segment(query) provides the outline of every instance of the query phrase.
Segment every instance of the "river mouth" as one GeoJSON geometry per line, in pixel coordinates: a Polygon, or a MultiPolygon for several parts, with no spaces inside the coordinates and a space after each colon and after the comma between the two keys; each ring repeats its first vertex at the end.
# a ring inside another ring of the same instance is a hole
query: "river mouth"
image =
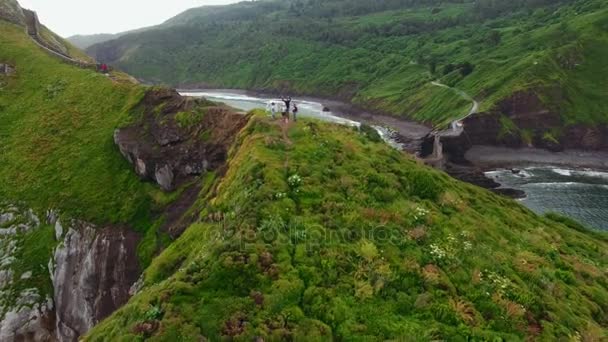
{"type": "Polygon", "coordinates": [[[505,187],[520,190],[526,192],[526,197],[520,200],[522,204],[539,214],[553,212],[570,217],[593,229],[608,231],[608,172],[585,169],[574,169],[561,167],[543,166],[537,166],[518,169],[500,169],[486,172],[485,175],[505,187]]]}
{"type": "MultiPolygon", "coordinates": [[[[520,202],[539,214],[554,212],[573,218],[591,228],[608,231],[608,172],[570,169],[566,166],[555,167],[547,166],[522,167],[516,174],[511,169],[522,162],[522,151],[515,151],[498,153],[492,147],[487,147],[488,151],[471,154],[470,157],[480,156],[479,164],[484,165],[486,177],[500,184],[503,190],[513,189],[523,191],[526,195],[520,202]],[[499,160],[501,156],[510,156],[511,159],[499,160]],[[497,162],[493,169],[491,165],[493,160],[497,162]]],[[[396,118],[375,115],[367,113],[349,114],[347,104],[304,97],[293,97],[299,107],[301,116],[352,126],[359,126],[362,122],[373,125],[388,144],[400,150],[415,151],[416,147],[408,148],[419,142],[430,130],[425,126],[396,118]],[[326,102],[333,111],[324,111],[326,102]],[[404,136],[412,145],[403,142],[404,136]],[[380,116],[382,123],[377,122],[380,116]]],[[[268,95],[260,95],[241,90],[217,90],[185,90],[180,92],[183,96],[204,97],[215,102],[221,102],[244,112],[259,108],[265,108],[268,101],[281,99],[268,95]]],[[[555,158],[559,156],[546,151],[547,164],[556,162],[547,158],[555,158]]],[[[538,154],[528,153],[534,161],[538,154]]]]}
{"type": "MultiPolygon", "coordinates": [[[[347,110],[343,110],[349,105],[332,101],[326,101],[305,97],[294,97],[293,100],[299,107],[298,117],[307,117],[353,127],[358,127],[363,123],[368,124],[373,127],[387,144],[397,149],[402,150],[407,149],[398,133],[398,132],[389,125],[371,121],[360,115],[349,115],[347,110]],[[330,103],[330,107],[341,108],[337,111],[328,110],[329,108],[323,103],[330,103]]],[[[245,112],[255,109],[266,108],[268,103],[272,101],[278,103],[282,103],[281,99],[268,95],[252,95],[245,91],[214,89],[207,90],[180,90],[179,93],[184,96],[197,97],[204,97],[209,100],[223,103],[238,110],[245,112]]],[[[277,113],[278,117],[282,114],[277,113]]]]}

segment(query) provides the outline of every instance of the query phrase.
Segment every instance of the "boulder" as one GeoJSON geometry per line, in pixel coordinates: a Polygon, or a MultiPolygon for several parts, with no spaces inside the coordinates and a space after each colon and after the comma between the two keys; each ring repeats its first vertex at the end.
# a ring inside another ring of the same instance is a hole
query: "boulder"
{"type": "Polygon", "coordinates": [[[15,68],[12,66],[8,64],[6,64],[0,63],[0,75],[5,75],[10,76],[15,74],[16,72],[15,68]]]}

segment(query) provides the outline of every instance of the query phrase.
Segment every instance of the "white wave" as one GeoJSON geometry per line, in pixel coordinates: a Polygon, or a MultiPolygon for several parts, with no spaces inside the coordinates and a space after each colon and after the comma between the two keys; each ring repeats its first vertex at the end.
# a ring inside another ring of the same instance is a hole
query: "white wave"
{"type": "Polygon", "coordinates": [[[509,170],[501,169],[496,169],[498,170],[488,171],[484,172],[485,175],[490,177],[495,176],[503,175],[504,174],[509,173],[513,173],[509,170]]]}
{"type": "Polygon", "coordinates": [[[563,176],[571,176],[572,174],[572,170],[562,169],[551,169],[553,172],[563,176]]]}
{"type": "Polygon", "coordinates": [[[558,188],[577,187],[585,187],[594,188],[607,186],[608,185],[595,184],[576,182],[542,182],[538,183],[529,183],[524,186],[529,187],[558,188]]]}
{"type": "Polygon", "coordinates": [[[608,179],[608,172],[595,171],[591,170],[585,170],[583,171],[576,171],[576,174],[584,176],[592,177],[597,178],[603,178],[608,179]]]}
{"type": "Polygon", "coordinates": [[[515,175],[519,176],[521,178],[529,178],[533,176],[534,175],[526,170],[521,170],[520,172],[515,175]]]}
{"type": "Polygon", "coordinates": [[[180,92],[181,95],[195,97],[206,97],[218,99],[237,101],[260,102],[265,102],[265,99],[253,97],[245,95],[233,94],[218,93],[208,92],[180,92]]]}

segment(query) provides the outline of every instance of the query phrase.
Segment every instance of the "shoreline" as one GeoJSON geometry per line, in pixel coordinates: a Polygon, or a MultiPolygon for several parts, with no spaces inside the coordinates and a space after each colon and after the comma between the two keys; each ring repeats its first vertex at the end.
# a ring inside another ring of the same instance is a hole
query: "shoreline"
{"type": "MultiPolygon", "coordinates": [[[[465,158],[471,165],[454,164],[461,168],[484,172],[500,169],[509,169],[539,166],[549,166],[564,167],[576,169],[592,169],[600,171],[608,171],[608,151],[595,151],[567,150],[563,152],[551,152],[546,150],[534,148],[524,148],[520,149],[483,145],[475,145],[466,152],[465,158]]],[[[293,99],[319,103],[330,110],[332,114],[347,119],[361,122],[366,124],[383,126],[394,130],[398,137],[398,141],[404,145],[406,151],[414,155],[420,148],[422,139],[431,132],[432,128],[427,125],[393,115],[366,110],[356,105],[342,100],[315,96],[301,95],[294,95],[293,99]]],[[[270,98],[278,96],[279,92],[225,88],[185,87],[176,90],[186,92],[230,93],[255,97],[270,98]]]]}
{"type": "Polygon", "coordinates": [[[561,152],[551,152],[546,150],[535,148],[524,148],[520,149],[482,145],[475,145],[465,153],[465,158],[473,165],[485,171],[500,169],[522,168],[540,166],[548,166],[563,167],[575,169],[591,169],[599,171],[608,171],[608,152],[600,151],[568,150],[561,152]]]}
{"type": "MultiPolygon", "coordinates": [[[[306,101],[319,103],[324,107],[328,108],[333,115],[349,120],[356,121],[369,125],[373,125],[385,127],[390,129],[396,133],[397,142],[401,143],[406,151],[413,154],[418,151],[423,138],[427,136],[433,129],[427,125],[393,115],[375,112],[364,109],[354,104],[335,99],[318,97],[303,95],[295,95],[291,97],[296,101],[306,101]]],[[[177,88],[177,92],[183,92],[194,93],[198,92],[217,93],[229,93],[248,96],[266,98],[276,97],[278,93],[238,89],[182,88],[177,88]]]]}

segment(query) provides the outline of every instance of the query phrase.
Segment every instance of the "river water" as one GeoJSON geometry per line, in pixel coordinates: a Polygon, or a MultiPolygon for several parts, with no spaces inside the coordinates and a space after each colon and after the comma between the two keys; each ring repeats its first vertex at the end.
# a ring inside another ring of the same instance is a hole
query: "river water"
{"type": "MultiPolygon", "coordinates": [[[[527,197],[520,202],[537,213],[556,212],[574,219],[589,227],[608,231],[608,172],[573,170],[562,168],[548,167],[532,167],[523,169],[517,175],[510,170],[499,170],[487,172],[486,176],[494,179],[504,187],[518,189],[526,192],[527,197]]],[[[258,108],[265,108],[267,103],[272,100],[279,102],[276,98],[249,95],[245,92],[216,90],[204,91],[182,91],[181,94],[186,96],[205,97],[210,100],[224,103],[239,110],[246,111],[258,108]]],[[[320,102],[309,99],[303,99],[293,98],[300,110],[300,115],[336,123],[354,126],[359,126],[359,122],[345,117],[338,113],[324,112],[323,106],[320,102]]],[[[401,149],[401,145],[393,138],[393,131],[383,126],[373,125],[387,142],[394,147],[401,149]]]]}
{"type": "Polygon", "coordinates": [[[498,170],[485,173],[504,187],[522,190],[528,196],[520,202],[539,214],[550,212],[555,212],[572,218],[591,228],[608,231],[608,172],[602,172],[590,170],[579,170],[550,167],[531,167],[523,169],[517,174],[509,170],[498,170]]]}

